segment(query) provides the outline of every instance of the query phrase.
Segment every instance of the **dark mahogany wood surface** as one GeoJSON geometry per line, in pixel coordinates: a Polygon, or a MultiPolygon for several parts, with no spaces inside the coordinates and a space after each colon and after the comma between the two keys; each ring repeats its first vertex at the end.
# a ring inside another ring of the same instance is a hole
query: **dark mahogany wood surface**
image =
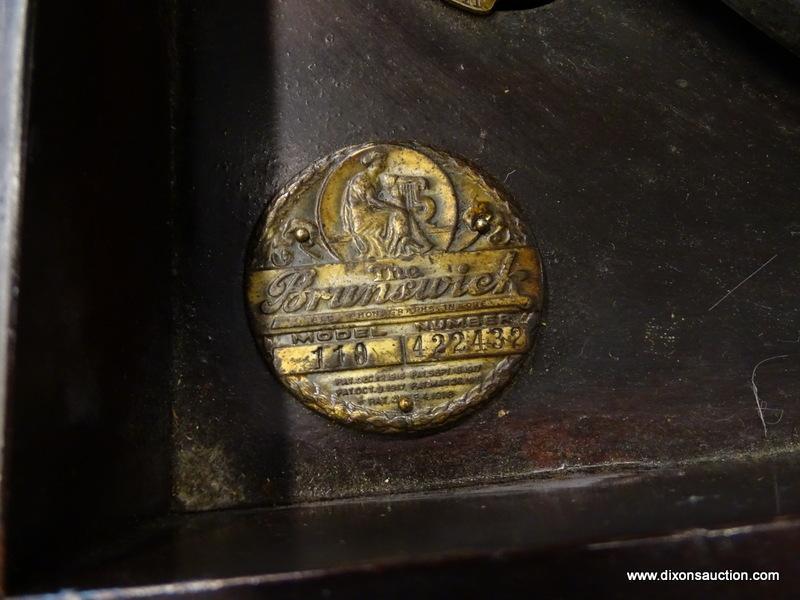
{"type": "Polygon", "coordinates": [[[783,448],[796,442],[800,413],[794,405],[799,386],[800,201],[800,91],[797,60],[722,5],[667,1],[564,1],[477,18],[433,0],[361,3],[345,1],[263,2],[240,2],[235,11],[225,2],[180,5],[178,22],[176,307],[174,430],[176,504],[189,510],[430,489],[532,476],[542,471],[602,464],[649,464],[783,448]],[[412,438],[371,435],[344,428],[304,409],[279,385],[262,360],[248,328],[242,295],[244,252],[254,222],[279,186],[309,163],[342,146],[366,141],[414,139],[468,158],[503,183],[514,196],[542,251],[547,281],[547,308],[536,351],[507,390],[472,416],[446,431],[412,438]],[[756,379],[770,424],[766,440],[749,383],[753,368],[762,358],[792,355],[761,366],[756,379]],[[711,311],[717,301],[772,257],[769,264],[711,311]]]}
{"type": "Polygon", "coordinates": [[[198,596],[202,597],[353,598],[515,597],[537,595],[548,597],[674,597],[676,586],[690,599],[720,595],[736,598],[791,597],[800,582],[796,549],[800,538],[800,469],[796,455],[781,455],[768,460],[718,461],[684,468],[558,476],[550,479],[451,491],[366,498],[269,509],[215,511],[168,516],[99,543],[92,552],[65,556],[65,570],[37,574],[38,584],[27,589],[95,589],[91,598],[198,596]],[[630,583],[626,577],[629,570],[665,571],[778,571],[778,582],[630,583]]]}
{"type": "MultiPolygon", "coordinates": [[[[796,507],[800,325],[800,72],[798,59],[719,2],[629,0],[514,2],[486,18],[472,17],[437,0],[372,1],[324,0],[159,1],[93,0],[82,3],[37,2],[31,12],[22,213],[16,306],[3,479],[5,580],[11,592],[56,591],[62,587],[120,587],[256,575],[265,583],[228,592],[296,595],[423,590],[493,591],[500,581],[517,593],[561,579],[577,593],[627,564],[770,567],[796,573],[796,507]],[[416,140],[463,156],[508,188],[537,239],[547,278],[547,305],[535,352],[510,386],[476,413],[442,432],[402,437],[360,433],[303,409],[272,377],[248,329],[244,300],[245,251],[254,223],[277,189],[308,164],[342,146],[370,140],[416,140]],[[760,421],[751,380],[755,366],[769,358],[754,374],[767,425],[760,421]],[[592,577],[573,580],[576,563],[592,577]]],[[[157,588],[151,594],[193,591],[157,588]]]]}

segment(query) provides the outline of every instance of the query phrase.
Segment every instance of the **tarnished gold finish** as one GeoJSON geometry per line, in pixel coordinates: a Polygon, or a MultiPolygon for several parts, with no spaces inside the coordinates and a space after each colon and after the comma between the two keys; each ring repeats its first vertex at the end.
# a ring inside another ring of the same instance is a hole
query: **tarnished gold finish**
{"type": "Polygon", "coordinates": [[[484,14],[489,13],[493,8],[497,0],[446,0],[450,3],[475,13],[484,14]]]}
{"type": "Polygon", "coordinates": [[[339,150],[305,170],[280,191],[259,225],[249,260],[247,299],[253,330],[278,378],[306,405],[339,421],[386,433],[437,427],[478,405],[507,381],[531,344],[542,301],[542,280],[539,256],[503,193],[465,163],[439,151],[414,144],[367,144],[339,150]]]}

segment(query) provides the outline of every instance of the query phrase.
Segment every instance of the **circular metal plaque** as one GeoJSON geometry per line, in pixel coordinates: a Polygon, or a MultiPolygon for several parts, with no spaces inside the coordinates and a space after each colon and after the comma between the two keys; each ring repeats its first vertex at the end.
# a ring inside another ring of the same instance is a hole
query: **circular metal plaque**
{"type": "Polygon", "coordinates": [[[316,162],[288,183],[270,204],[255,233],[248,262],[247,299],[254,334],[279,379],[307,406],[338,421],[382,432],[403,432],[437,427],[476,407],[509,380],[533,342],[534,329],[541,309],[543,289],[539,255],[504,193],[467,164],[442,152],[414,144],[367,144],[346,148],[316,162]]]}

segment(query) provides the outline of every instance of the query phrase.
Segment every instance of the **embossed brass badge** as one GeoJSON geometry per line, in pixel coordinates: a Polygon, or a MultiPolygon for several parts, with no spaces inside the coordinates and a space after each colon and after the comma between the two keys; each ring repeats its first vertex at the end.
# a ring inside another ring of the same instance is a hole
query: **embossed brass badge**
{"type": "Polygon", "coordinates": [[[496,0],[447,0],[451,3],[470,11],[481,14],[489,13],[495,5],[496,0]]]}
{"type": "Polygon", "coordinates": [[[533,332],[541,309],[543,289],[539,255],[502,192],[468,165],[444,153],[420,145],[368,144],[343,149],[313,164],[285,186],[270,205],[255,234],[249,259],[247,297],[253,330],[279,379],[306,405],[338,421],[377,431],[398,432],[436,427],[473,408],[506,383],[533,342],[533,332]]]}

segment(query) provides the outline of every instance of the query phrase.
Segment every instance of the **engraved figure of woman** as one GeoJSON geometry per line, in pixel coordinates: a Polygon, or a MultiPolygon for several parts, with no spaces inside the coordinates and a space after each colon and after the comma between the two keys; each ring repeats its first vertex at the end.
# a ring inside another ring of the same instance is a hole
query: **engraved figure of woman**
{"type": "Polygon", "coordinates": [[[410,208],[401,193],[401,186],[397,185],[398,176],[384,175],[389,185],[385,189],[381,180],[386,164],[386,155],[378,151],[370,151],[362,157],[361,162],[366,168],[353,176],[346,185],[342,199],[341,214],[345,228],[352,237],[359,255],[368,258],[405,257],[426,252],[432,247],[410,212],[410,208]]]}

